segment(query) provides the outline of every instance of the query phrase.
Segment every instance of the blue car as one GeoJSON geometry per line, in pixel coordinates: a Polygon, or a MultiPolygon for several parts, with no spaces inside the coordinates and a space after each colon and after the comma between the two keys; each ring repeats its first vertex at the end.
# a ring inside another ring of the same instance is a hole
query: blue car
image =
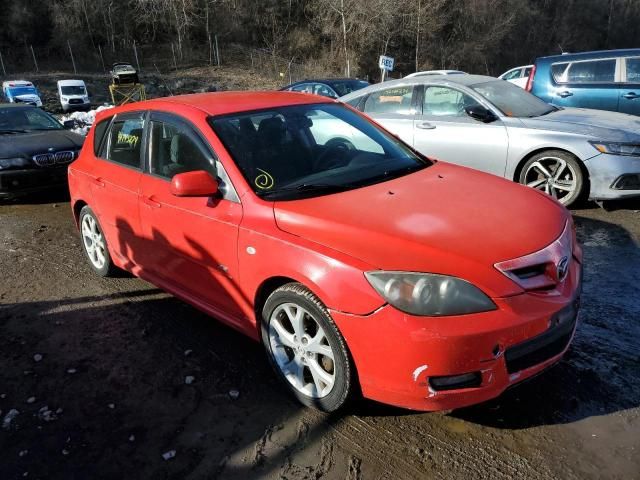
{"type": "Polygon", "coordinates": [[[640,115],[640,49],[627,49],[566,54],[537,58],[526,89],[546,102],[563,107],[576,107],[605,110],[640,115]]]}

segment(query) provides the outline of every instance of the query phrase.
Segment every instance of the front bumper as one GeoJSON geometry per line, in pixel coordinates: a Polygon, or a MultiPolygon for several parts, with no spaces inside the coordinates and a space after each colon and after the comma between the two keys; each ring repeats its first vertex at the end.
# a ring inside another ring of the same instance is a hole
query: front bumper
{"type": "Polygon", "coordinates": [[[30,194],[39,191],[64,187],[67,185],[67,165],[62,167],[58,167],[35,169],[9,170],[0,170],[0,198],[11,198],[30,194]]]}
{"type": "Polygon", "coordinates": [[[621,156],[606,154],[600,154],[584,162],[588,170],[590,183],[590,193],[589,198],[593,200],[612,200],[640,196],[640,188],[636,189],[624,189],[616,188],[616,184],[621,177],[625,175],[634,174],[640,175],[640,157],[626,156],[621,156]]]}
{"type": "Polygon", "coordinates": [[[526,293],[511,297],[494,299],[499,309],[490,312],[452,317],[419,317],[407,315],[388,305],[367,316],[357,316],[331,310],[331,315],[345,338],[355,363],[363,395],[368,398],[385,403],[416,410],[431,411],[456,409],[485,401],[496,397],[509,387],[537,374],[559,360],[567,349],[574,334],[577,321],[581,279],[581,265],[574,260],[568,277],[554,293],[526,293]],[[446,389],[441,386],[441,378],[467,374],[467,382],[460,388],[446,389]]]}

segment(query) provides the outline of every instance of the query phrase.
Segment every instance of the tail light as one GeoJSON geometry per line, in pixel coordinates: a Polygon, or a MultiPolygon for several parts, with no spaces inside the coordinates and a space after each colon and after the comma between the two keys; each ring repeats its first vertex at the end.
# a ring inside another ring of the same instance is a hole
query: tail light
{"type": "Polygon", "coordinates": [[[530,74],[528,78],[525,90],[528,92],[531,92],[533,86],[534,76],[536,72],[536,66],[534,65],[531,70],[530,74]]]}

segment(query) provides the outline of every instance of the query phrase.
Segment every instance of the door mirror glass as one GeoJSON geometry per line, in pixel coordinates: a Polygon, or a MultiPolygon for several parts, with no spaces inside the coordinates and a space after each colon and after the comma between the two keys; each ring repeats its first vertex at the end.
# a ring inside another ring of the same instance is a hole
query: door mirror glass
{"type": "Polygon", "coordinates": [[[464,108],[467,115],[476,120],[482,121],[484,123],[489,123],[498,119],[495,114],[486,108],[479,105],[475,105],[464,108]]]}
{"type": "Polygon", "coordinates": [[[209,172],[202,170],[176,174],[172,177],[170,190],[172,194],[179,197],[208,197],[216,195],[219,190],[218,182],[209,172]]]}

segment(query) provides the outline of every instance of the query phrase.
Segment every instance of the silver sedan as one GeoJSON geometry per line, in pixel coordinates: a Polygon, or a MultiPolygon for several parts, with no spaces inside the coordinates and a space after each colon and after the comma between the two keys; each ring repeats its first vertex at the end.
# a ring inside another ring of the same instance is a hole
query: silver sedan
{"type": "Polygon", "coordinates": [[[373,85],[339,99],[362,111],[425,155],[502,176],[545,192],[568,206],[583,196],[597,201],[640,196],[640,117],[598,110],[554,107],[512,84],[492,77],[472,75],[446,75],[401,79],[373,85]]]}

